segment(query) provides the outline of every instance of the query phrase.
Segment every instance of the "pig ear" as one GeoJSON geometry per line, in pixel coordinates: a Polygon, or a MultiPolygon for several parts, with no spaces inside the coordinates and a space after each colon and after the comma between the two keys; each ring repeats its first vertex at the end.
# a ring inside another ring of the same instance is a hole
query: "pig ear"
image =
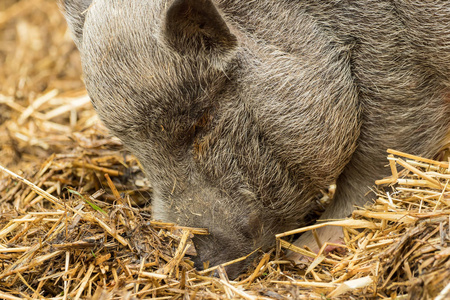
{"type": "Polygon", "coordinates": [[[74,41],[78,48],[80,48],[82,43],[82,39],[85,16],[87,10],[91,4],[92,0],[61,0],[60,4],[63,8],[65,17],[71,31],[74,41]]]}
{"type": "Polygon", "coordinates": [[[211,0],[175,0],[167,11],[164,24],[163,33],[165,38],[172,47],[181,54],[200,54],[204,53],[222,59],[232,53],[237,45],[237,39],[230,31],[226,23],[214,5],[211,0]]]}

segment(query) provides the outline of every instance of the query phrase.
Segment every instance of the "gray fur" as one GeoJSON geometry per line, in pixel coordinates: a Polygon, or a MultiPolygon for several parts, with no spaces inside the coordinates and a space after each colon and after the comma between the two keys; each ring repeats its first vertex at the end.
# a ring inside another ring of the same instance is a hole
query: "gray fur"
{"type": "MultiPolygon", "coordinates": [[[[387,147],[432,157],[440,148],[449,128],[450,112],[450,6],[447,1],[366,0],[362,1],[265,0],[251,1],[223,0],[156,0],[148,1],[94,0],[90,7],[88,1],[64,0],[66,15],[81,54],[86,85],[95,107],[102,120],[140,160],[154,187],[154,218],[194,227],[207,227],[212,235],[194,239],[200,258],[214,265],[246,254],[258,246],[265,250],[274,243],[274,234],[306,225],[317,204],[314,199],[320,191],[337,180],[337,195],[322,218],[340,218],[350,214],[354,205],[362,205],[368,200],[364,195],[374,181],[388,173],[384,166],[387,147]],[[80,11],[89,6],[82,17],[80,11]]],[[[333,230],[324,230],[321,234],[323,240],[335,239],[333,230]]],[[[243,265],[228,270],[235,276],[243,265]]]]}

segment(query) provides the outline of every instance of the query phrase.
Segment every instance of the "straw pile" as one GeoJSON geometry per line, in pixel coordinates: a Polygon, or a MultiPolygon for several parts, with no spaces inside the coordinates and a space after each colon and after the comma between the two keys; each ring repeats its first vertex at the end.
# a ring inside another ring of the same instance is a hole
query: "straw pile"
{"type": "Polygon", "coordinates": [[[450,299],[450,208],[449,163],[429,160],[390,150],[389,161],[393,176],[379,181],[375,202],[371,207],[357,209],[349,219],[328,222],[328,226],[342,226],[345,234],[345,253],[315,254],[306,249],[293,247],[284,239],[288,235],[325,225],[321,224],[278,235],[278,247],[267,253],[261,253],[248,272],[235,281],[229,281],[223,267],[216,268],[217,277],[211,275],[211,270],[197,272],[186,254],[192,253],[191,234],[205,234],[204,230],[152,221],[148,201],[152,192],[135,158],[123,150],[122,146],[99,122],[89,103],[80,78],[79,58],[55,2],[48,0],[3,0],[0,4],[0,284],[0,299],[322,299],[450,299]],[[298,265],[284,259],[282,250],[286,247],[312,258],[309,262],[298,265]]]}

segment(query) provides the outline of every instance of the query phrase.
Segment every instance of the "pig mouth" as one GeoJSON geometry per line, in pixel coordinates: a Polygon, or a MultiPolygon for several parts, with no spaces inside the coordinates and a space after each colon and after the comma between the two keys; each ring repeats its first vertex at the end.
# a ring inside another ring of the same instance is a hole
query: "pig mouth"
{"type": "MultiPolygon", "coordinates": [[[[227,265],[224,266],[225,271],[229,279],[234,280],[237,278],[243,273],[250,267],[251,263],[255,258],[257,254],[252,254],[251,256],[242,261],[235,262],[231,264],[227,265]]],[[[198,257],[193,259],[195,268],[199,271],[205,270],[204,269],[203,263],[198,257]]],[[[219,277],[219,274],[217,270],[218,269],[214,270],[213,276],[218,277],[219,277]]]]}
{"type": "MultiPolygon", "coordinates": [[[[194,266],[197,271],[205,271],[205,266],[210,267],[218,266],[223,264],[226,273],[229,279],[233,280],[246,271],[250,266],[253,260],[256,258],[257,254],[258,253],[254,252],[243,260],[235,259],[235,263],[231,258],[220,263],[217,262],[215,263],[210,260],[205,260],[199,255],[195,256],[191,256],[190,259],[194,262],[194,266]]],[[[214,277],[219,277],[219,274],[216,268],[213,272],[214,277]]]]}
{"type": "MultiPolygon", "coordinates": [[[[197,254],[196,256],[192,256],[190,257],[194,263],[195,268],[199,271],[203,271],[206,265],[208,268],[223,264],[227,275],[231,279],[235,279],[248,268],[257,255],[257,251],[245,243],[233,241],[216,241],[213,237],[209,236],[205,238],[205,236],[194,236],[193,241],[197,254]],[[239,259],[246,257],[245,259],[241,260],[239,259]]],[[[249,240],[247,244],[252,244],[249,240]]],[[[217,272],[213,274],[217,277],[217,272]]]]}

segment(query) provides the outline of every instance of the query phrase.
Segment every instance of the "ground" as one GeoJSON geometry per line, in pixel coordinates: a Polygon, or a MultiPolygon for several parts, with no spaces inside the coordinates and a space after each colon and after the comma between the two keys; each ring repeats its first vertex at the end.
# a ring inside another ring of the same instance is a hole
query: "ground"
{"type": "MultiPolygon", "coordinates": [[[[145,178],[136,159],[124,150],[119,140],[110,135],[98,120],[83,86],[79,56],[55,0],[1,0],[0,5],[0,298],[5,299],[145,299],[329,299],[448,299],[450,295],[450,195],[448,159],[442,163],[393,151],[389,161],[393,176],[380,182],[374,193],[376,200],[372,206],[356,209],[351,218],[327,224],[344,228],[346,251],[324,255],[293,247],[287,240],[292,233],[280,234],[277,247],[268,253],[261,253],[248,272],[232,282],[222,268],[196,272],[188,255],[194,253],[190,237],[194,234],[205,234],[204,230],[189,228],[153,221],[151,217],[151,184],[145,178]],[[286,247],[310,258],[304,264],[296,265],[282,256],[286,247]],[[393,185],[394,190],[388,193],[382,187],[393,185]]],[[[313,227],[300,229],[294,233],[313,229],[313,227]]]]}

